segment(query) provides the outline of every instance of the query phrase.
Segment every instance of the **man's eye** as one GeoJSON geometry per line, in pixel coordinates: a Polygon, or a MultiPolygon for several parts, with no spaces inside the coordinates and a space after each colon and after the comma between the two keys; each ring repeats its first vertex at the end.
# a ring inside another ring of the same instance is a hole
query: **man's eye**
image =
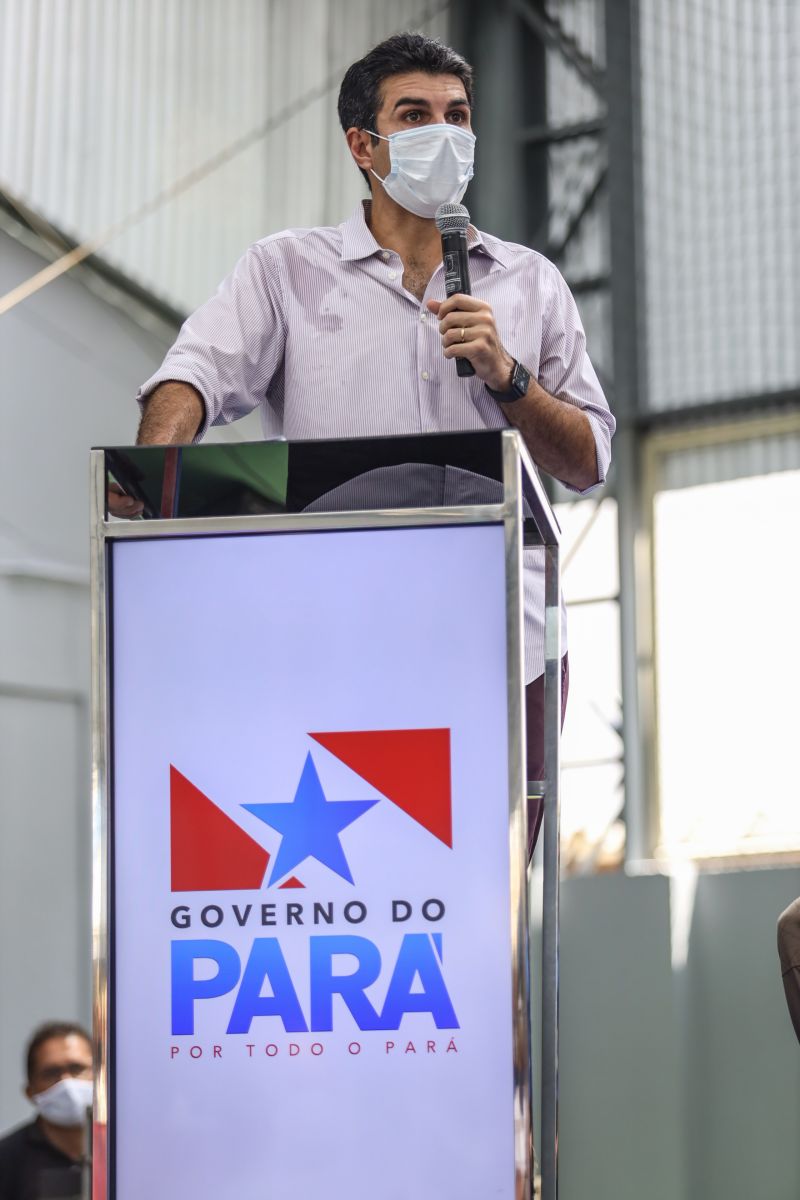
{"type": "Polygon", "coordinates": [[[466,119],[466,114],[462,111],[456,110],[450,113],[450,121],[454,123],[463,123],[466,119]]]}
{"type": "Polygon", "coordinates": [[[421,116],[420,110],[411,110],[405,114],[405,119],[408,121],[415,122],[419,120],[421,116]]]}

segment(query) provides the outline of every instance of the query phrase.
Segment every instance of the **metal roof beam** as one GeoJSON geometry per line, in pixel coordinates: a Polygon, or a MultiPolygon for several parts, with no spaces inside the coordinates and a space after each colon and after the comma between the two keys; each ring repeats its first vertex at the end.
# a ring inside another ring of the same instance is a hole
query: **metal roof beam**
{"type": "Polygon", "coordinates": [[[599,193],[606,179],[608,171],[606,164],[602,162],[597,169],[596,176],[586,191],[582,199],[581,205],[571,217],[565,231],[558,241],[548,243],[545,253],[547,257],[557,261],[562,256],[568,245],[576,233],[599,193]]]}
{"type": "Polygon", "coordinates": [[[560,23],[542,9],[537,8],[528,0],[512,0],[512,8],[524,23],[548,46],[558,51],[577,73],[601,98],[605,98],[606,86],[606,75],[578,46],[575,40],[566,33],[560,23]]]}
{"type": "Polygon", "coordinates": [[[606,119],[604,114],[591,119],[560,126],[554,126],[546,124],[538,125],[520,129],[516,135],[518,142],[528,145],[552,144],[600,134],[606,130],[606,119]]]}

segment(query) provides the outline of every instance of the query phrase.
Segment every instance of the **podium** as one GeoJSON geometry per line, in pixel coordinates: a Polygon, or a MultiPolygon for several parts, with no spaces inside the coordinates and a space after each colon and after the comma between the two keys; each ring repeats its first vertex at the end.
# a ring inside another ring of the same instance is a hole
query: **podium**
{"type": "Polygon", "coordinates": [[[540,482],[517,432],[506,431],[358,440],[99,449],[92,452],[95,1136],[94,1200],[220,1199],[437,1200],[532,1196],[534,1121],[525,789],[544,796],[544,917],[541,979],[540,1152],[544,1200],[557,1196],[558,974],[558,797],[560,698],[559,530],[540,482]],[[545,575],[545,781],[524,778],[523,547],[538,547],[545,575]],[[112,478],[144,502],[143,520],[109,520],[105,497],[112,478]]]}

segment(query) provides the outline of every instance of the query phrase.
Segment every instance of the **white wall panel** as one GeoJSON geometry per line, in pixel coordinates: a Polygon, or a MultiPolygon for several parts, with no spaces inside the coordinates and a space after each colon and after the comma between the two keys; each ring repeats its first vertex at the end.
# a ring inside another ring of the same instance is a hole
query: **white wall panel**
{"type": "MultiPolygon", "coordinates": [[[[54,1018],[90,1022],[90,938],[89,929],[90,829],[85,748],[88,737],[87,707],[76,698],[18,697],[0,685],[0,886],[2,985],[0,989],[0,1131],[33,1112],[23,1097],[23,1048],[35,1025],[54,1018]]],[[[0,612],[7,616],[5,589],[0,587],[0,612]]]]}
{"type": "Polygon", "coordinates": [[[800,891],[800,870],[775,866],[770,869],[702,874],[680,902],[682,879],[614,874],[565,879],[562,884],[560,1197],[564,1200],[793,1200],[800,1194],[800,1143],[795,1133],[800,1115],[800,1058],[784,999],[775,940],[776,917],[800,891]],[[683,966],[673,962],[679,939],[684,945],[683,966]]]}

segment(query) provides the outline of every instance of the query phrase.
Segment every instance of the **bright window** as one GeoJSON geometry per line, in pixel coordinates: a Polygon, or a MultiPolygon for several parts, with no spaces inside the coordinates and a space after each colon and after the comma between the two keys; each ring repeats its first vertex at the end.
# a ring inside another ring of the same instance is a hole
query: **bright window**
{"type": "Polygon", "coordinates": [[[772,474],[662,491],[654,497],[654,531],[657,735],[661,822],[659,854],[699,857],[800,850],[800,574],[798,521],[800,517],[800,470],[786,470],[772,474]]]}

